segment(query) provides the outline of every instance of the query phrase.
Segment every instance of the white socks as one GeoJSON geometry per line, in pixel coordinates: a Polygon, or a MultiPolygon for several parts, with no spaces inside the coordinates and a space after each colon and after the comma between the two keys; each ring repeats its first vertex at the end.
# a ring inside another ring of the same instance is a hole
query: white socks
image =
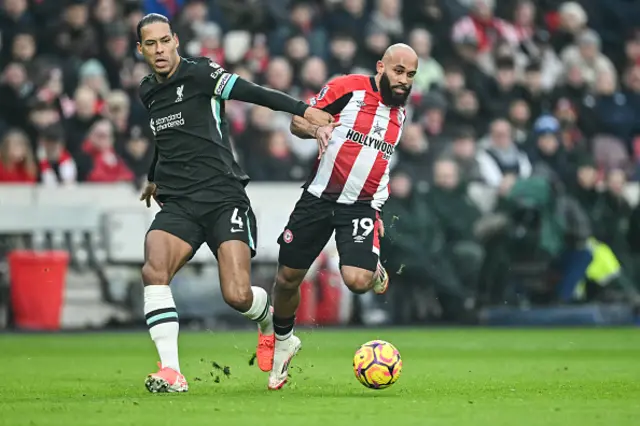
{"type": "Polygon", "coordinates": [[[144,287],[144,310],[146,322],[152,339],[156,346],[162,367],[168,367],[180,372],[180,368],[178,354],[178,341],[179,327],[178,316],[171,290],[168,285],[151,285],[144,287]]]}
{"type": "Polygon", "coordinates": [[[242,314],[243,315],[258,324],[260,331],[263,335],[272,335],[274,332],[273,325],[273,321],[269,297],[266,291],[260,287],[252,286],[253,300],[251,307],[248,311],[242,314]]]}

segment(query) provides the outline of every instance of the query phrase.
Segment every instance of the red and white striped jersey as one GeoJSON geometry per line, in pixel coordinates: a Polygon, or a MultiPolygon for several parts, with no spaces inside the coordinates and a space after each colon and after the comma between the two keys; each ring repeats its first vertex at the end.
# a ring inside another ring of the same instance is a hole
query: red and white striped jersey
{"type": "Polygon", "coordinates": [[[309,105],[322,109],[332,114],[342,125],[335,128],[327,149],[321,159],[317,161],[304,187],[310,193],[318,197],[344,204],[353,204],[357,202],[366,202],[379,211],[389,197],[389,161],[401,136],[406,111],[401,107],[391,107],[384,105],[373,77],[362,75],[347,75],[336,78],[323,87],[319,93],[308,101],[309,105]]]}

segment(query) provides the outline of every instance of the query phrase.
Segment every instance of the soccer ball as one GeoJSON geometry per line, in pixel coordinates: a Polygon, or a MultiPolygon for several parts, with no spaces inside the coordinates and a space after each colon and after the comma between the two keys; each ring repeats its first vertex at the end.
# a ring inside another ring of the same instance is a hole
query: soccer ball
{"type": "Polygon", "coordinates": [[[363,344],[356,352],[354,356],[353,365],[355,375],[359,382],[370,389],[384,389],[389,387],[397,381],[401,373],[402,367],[402,360],[399,352],[391,343],[380,340],[374,340],[363,344]]]}

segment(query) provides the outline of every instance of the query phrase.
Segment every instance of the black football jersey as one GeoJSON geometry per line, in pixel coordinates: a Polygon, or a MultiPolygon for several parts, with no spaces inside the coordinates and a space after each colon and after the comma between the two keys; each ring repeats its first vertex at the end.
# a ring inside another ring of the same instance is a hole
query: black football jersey
{"type": "Polygon", "coordinates": [[[152,178],[158,189],[158,195],[161,199],[165,196],[179,196],[210,197],[212,192],[227,192],[234,189],[242,192],[249,179],[235,160],[229,139],[228,125],[224,116],[225,104],[238,76],[230,73],[208,58],[181,59],[178,68],[170,78],[160,83],[152,73],[140,82],[140,97],[150,116],[149,124],[155,138],[157,160],[152,178]]]}

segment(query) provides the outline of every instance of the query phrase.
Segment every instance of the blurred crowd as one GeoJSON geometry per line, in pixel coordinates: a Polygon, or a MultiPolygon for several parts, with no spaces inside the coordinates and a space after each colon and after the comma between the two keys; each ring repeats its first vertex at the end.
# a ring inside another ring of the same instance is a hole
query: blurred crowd
{"type": "MultiPolygon", "coordinates": [[[[136,0],[0,0],[0,182],[39,182],[46,185],[128,181],[142,186],[154,149],[145,109],[138,99],[138,83],[149,71],[136,50],[136,24],[145,13],[156,12],[170,16],[180,40],[180,50],[183,56],[207,56],[248,80],[306,99],[318,92],[331,77],[347,73],[373,74],[377,60],[389,44],[402,41],[414,47],[420,59],[401,142],[393,161],[392,196],[386,214],[391,227],[391,259],[402,277],[430,276],[441,299],[452,301],[441,309],[458,315],[482,299],[502,301],[512,263],[528,237],[539,238],[522,262],[521,282],[542,261],[544,271],[560,271],[558,275],[530,285],[548,298],[550,281],[563,290],[553,296],[566,301],[588,297],[615,280],[637,283],[633,259],[640,250],[639,212],[623,198],[626,181],[638,179],[640,148],[640,2],[629,0],[136,0]],[[466,195],[468,184],[478,181],[499,193],[496,211],[484,215],[466,195]],[[585,272],[604,249],[611,265],[622,264],[622,273],[612,265],[603,278],[584,281],[585,272]],[[573,272],[580,263],[583,273],[573,272]]],[[[237,158],[254,181],[301,181],[317,154],[315,143],[298,139],[288,131],[289,116],[230,100],[226,109],[237,158]]]]}

